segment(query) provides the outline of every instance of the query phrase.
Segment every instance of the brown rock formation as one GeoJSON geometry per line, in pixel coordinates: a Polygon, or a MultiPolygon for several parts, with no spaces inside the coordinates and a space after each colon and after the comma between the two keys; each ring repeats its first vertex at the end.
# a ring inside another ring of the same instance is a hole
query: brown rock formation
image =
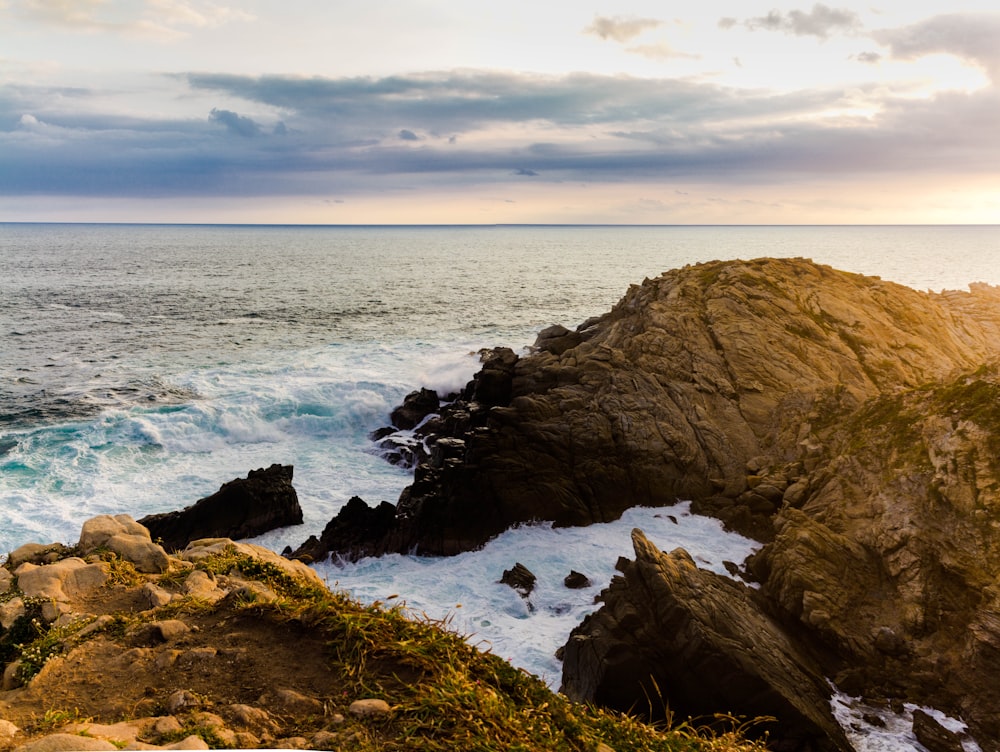
{"type": "MultiPolygon", "coordinates": [[[[962,717],[985,750],[1000,730],[1000,521],[1000,289],[973,284],[968,292],[927,293],[796,259],[762,259],[687,266],[631,288],[611,312],[570,331],[557,327],[544,331],[530,357],[495,356],[463,398],[424,425],[431,453],[400,500],[391,527],[361,544],[351,538],[350,553],[412,550],[445,555],[477,546],[516,522],[540,518],[571,526],[615,519],[630,505],[669,505],[679,497],[768,543],[750,564],[762,587],[738,608],[720,596],[701,609],[694,595],[673,595],[698,635],[721,619],[731,634],[752,623],[754,605],[776,630],[765,641],[774,664],[747,666],[747,650],[699,652],[713,641],[691,638],[674,653],[650,652],[675,617],[652,606],[628,623],[648,640],[616,655],[609,665],[651,665],[671,661],[757,677],[770,688],[759,693],[784,724],[819,723],[815,697],[802,709],[772,679],[776,667],[812,653],[825,674],[869,698],[903,698],[962,717]]],[[[634,680],[595,684],[567,667],[566,687],[620,705],[647,701],[634,680]]],[[[676,558],[656,565],[669,586],[694,577],[676,558]]],[[[716,700],[684,682],[680,694],[663,689],[672,705],[716,700]]],[[[619,585],[605,599],[612,616],[631,602],[619,585]]]]}
{"type": "Polygon", "coordinates": [[[753,731],[767,732],[775,749],[851,750],[829,707],[830,690],[819,662],[803,645],[790,639],[779,622],[767,615],[766,603],[749,587],[698,568],[687,552],[679,549],[670,554],[660,553],[638,529],[632,535],[636,561],[619,561],[622,576],[616,576],[603,595],[606,606],[591,616],[575,631],[564,648],[564,691],[572,700],[596,703],[624,711],[650,712],[658,718],[664,714],[663,700],[675,718],[697,717],[702,722],[720,711],[749,719],[775,715],[776,723],[763,723],[753,731]]]}
{"type": "Polygon", "coordinates": [[[773,535],[770,519],[787,493],[800,504],[808,492],[807,471],[815,468],[824,445],[812,424],[818,419],[847,414],[880,393],[915,387],[982,364],[1000,351],[1000,290],[976,284],[970,293],[924,293],[874,278],[841,272],[799,258],[700,263],[633,286],[610,313],[584,323],[575,333],[556,326],[540,334],[535,353],[520,359],[508,350],[496,351],[461,399],[424,426],[433,455],[418,466],[413,483],[399,500],[395,528],[367,544],[367,553],[419,550],[429,554],[450,554],[476,547],[515,523],[535,519],[553,520],[557,525],[581,525],[617,519],[631,505],[671,505],[678,497],[697,501],[696,510],[713,513],[731,525],[766,541],[773,535]],[[434,457],[432,448],[446,438],[452,442],[434,457]]]}

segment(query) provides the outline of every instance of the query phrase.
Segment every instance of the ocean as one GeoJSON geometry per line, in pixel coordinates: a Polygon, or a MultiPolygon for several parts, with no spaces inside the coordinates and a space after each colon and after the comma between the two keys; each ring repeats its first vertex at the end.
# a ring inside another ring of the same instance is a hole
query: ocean
{"type": "MultiPolygon", "coordinates": [[[[82,521],[99,514],[143,515],[182,508],[217,490],[222,483],[273,463],[291,464],[306,523],[255,540],[278,551],[318,533],[350,496],[395,502],[411,475],[374,454],[367,434],[388,422],[388,413],[408,392],[425,385],[446,393],[463,385],[475,373],[479,348],[505,345],[521,351],[543,327],[557,323],[572,327],[611,308],[632,284],[682,265],[716,259],[798,256],[922,289],[965,289],[969,282],[1000,284],[1000,226],[662,227],[556,226],[352,227],[0,224],[0,553],[28,542],[76,542],[82,521]]],[[[368,601],[401,602],[415,614],[440,621],[558,687],[560,667],[553,654],[611,578],[618,555],[631,555],[629,531],[639,526],[664,550],[685,546],[703,565],[725,574],[723,560],[742,561],[756,544],[723,532],[716,521],[692,516],[682,504],[667,509],[634,509],[618,522],[571,531],[537,524],[508,532],[482,550],[450,560],[395,556],[343,566],[325,562],[316,567],[329,583],[368,601]],[[538,589],[527,602],[496,580],[518,560],[540,576],[538,589]],[[561,586],[571,568],[587,574],[593,585],[577,592],[561,586]]],[[[897,742],[858,749],[908,749],[897,742]]]]}

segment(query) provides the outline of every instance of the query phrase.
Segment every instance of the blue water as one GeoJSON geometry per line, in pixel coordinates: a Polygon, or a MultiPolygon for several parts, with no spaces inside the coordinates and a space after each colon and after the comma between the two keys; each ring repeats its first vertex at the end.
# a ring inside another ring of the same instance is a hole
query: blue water
{"type": "MultiPolygon", "coordinates": [[[[557,322],[571,327],[610,308],[631,285],[675,267],[713,259],[799,256],[922,289],[963,289],[972,281],[1000,284],[1000,227],[300,227],[0,224],[0,553],[30,541],[75,543],[82,520],[101,513],[147,514],[185,507],[250,469],[277,462],[295,465],[294,483],[304,510],[305,525],[268,534],[259,541],[278,550],[317,533],[349,497],[395,501],[410,475],[373,455],[367,434],[387,421],[389,411],[414,387],[458,388],[476,371],[476,350],[501,344],[523,349],[540,329],[557,322]]],[[[746,556],[748,542],[721,537],[683,516],[676,525],[657,510],[637,511],[626,521],[570,534],[541,528],[517,530],[463,562],[464,583],[448,582],[448,566],[404,556],[344,568],[320,566],[325,577],[372,600],[398,593],[419,610],[451,615],[516,662],[558,683],[551,652],[609,579],[617,555],[628,555],[630,525],[648,527],[660,547],[690,546],[708,567],[746,556]],[[533,612],[494,584],[516,558],[553,578],[570,566],[598,577],[578,604],[556,588],[533,612]]]]}

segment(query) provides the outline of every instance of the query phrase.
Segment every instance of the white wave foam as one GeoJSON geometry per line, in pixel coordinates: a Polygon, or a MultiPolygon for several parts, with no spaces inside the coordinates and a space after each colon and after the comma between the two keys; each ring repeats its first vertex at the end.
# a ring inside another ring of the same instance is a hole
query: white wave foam
{"type": "MultiPolygon", "coordinates": [[[[834,689],[834,694],[831,700],[831,710],[857,752],[927,752],[913,733],[913,712],[919,709],[931,716],[944,727],[960,735],[968,730],[966,724],[935,709],[906,703],[901,713],[897,713],[888,708],[869,705],[834,689]]],[[[967,737],[961,740],[965,752],[982,752],[981,747],[972,739],[967,737]]]]}
{"type": "Polygon", "coordinates": [[[610,582],[618,556],[632,557],[631,530],[638,527],[664,551],[683,546],[704,568],[729,577],[724,561],[743,562],[760,544],[723,529],[720,521],[691,514],[687,501],[668,508],[635,508],[627,511],[619,521],[580,528],[554,528],[549,524],[526,525],[503,533],[480,550],[443,558],[392,555],[341,565],[327,562],[314,567],[331,585],[343,588],[365,602],[385,601],[392,595],[399,595],[412,612],[450,621],[451,628],[539,677],[556,689],[561,679],[561,665],[554,654],[581,620],[598,607],[593,600],[610,582]],[[536,587],[527,601],[499,581],[503,572],[518,562],[522,563],[538,577],[536,587]],[[575,590],[564,587],[563,580],[574,569],[590,578],[591,587],[575,590]]]}

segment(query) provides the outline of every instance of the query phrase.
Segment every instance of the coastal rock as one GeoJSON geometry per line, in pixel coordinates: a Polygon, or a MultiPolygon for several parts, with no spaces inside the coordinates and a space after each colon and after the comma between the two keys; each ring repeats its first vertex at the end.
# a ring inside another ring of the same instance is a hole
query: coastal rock
{"type": "Polygon", "coordinates": [[[535,586],[537,578],[529,569],[518,561],[511,569],[504,571],[499,582],[510,587],[519,593],[522,598],[527,598],[531,593],[535,586]]]}
{"type": "MultiPolygon", "coordinates": [[[[384,529],[362,544],[341,530],[348,547],[327,550],[352,557],[391,551],[449,555],[478,547],[512,525],[535,519],[574,526],[614,520],[629,506],[669,506],[679,498],[765,544],[745,568],[761,589],[742,601],[747,611],[770,620],[768,643],[778,664],[808,653],[824,674],[873,701],[916,702],[964,719],[975,739],[1000,739],[1000,618],[1000,365],[1000,288],[973,283],[968,291],[923,292],[799,259],[760,259],[691,265],[634,286],[609,313],[569,330],[549,330],[525,358],[495,350],[459,399],[445,406],[416,433],[429,449],[394,509],[382,509],[384,529]]],[[[780,723],[823,729],[824,700],[788,697],[772,671],[752,666],[757,695],[790,703],[780,723]]],[[[648,609],[631,623],[650,645],[629,648],[645,658],[635,665],[661,672],[654,650],[666,615],[648,609]]],[[[585,697],[594,681],[576,673],[588,665],[574,659],[563,682],[585,697]]],[[[708,622],[731,606],[712,598],[697,623],[708,622]]],[[[670,564],[668,582],[694,578],[678,560],[670,564]]],[[[715,700],[691,684],[676,701],[715,700]]],[[[646,704],[642,692],[598,701],[646,704]]],[[[697,590],[675,599],[694,612],[697,590]]]]}
{"type": "Polygon", "coordinates": [[[70,557],[50,564],[38,565],[27,563],[22,564],[14,573],[24,597],[60,603],[66,603],[90,594],[105,584],[109,575],[108,565],[104,561],[90,564],[77,557],[70,557]]]}
{"type": "Polygon", "coordinates": [[[382,542],[394,527],[396,519],[396,507],[384,501],[375,508],[370,508],[362,498],[356,496],[351,498],[332,520],[327,524],[319,538],[312,536],[288,556],[307,562],[322,561],[331,550],[346,558],[353,559],[368,554],[381,554],[386,550],[382,542]]]}
{"type": "Polygon", "coordinates": [[[502,348],[487,353],[482,369],[456,400],[423,426],[421,436],[430,449],[443,438],[460,438],[464,448],[436,465],[425,459],[397,503],[395,524],[378,540],[348,554],[417,550],[434,556],[474,549],[515,523],[548,519],[561,526],[616,520],[626,508],[638,505],[664,506],[688,498],[732,527],[766,541],[773,535],[773,519],[791,485],[790,502],[804,503],[811,490],[798,482],[815,467],[823,448],[816,423],[835,414],[846,415],[877,395],[929,383],[961,370],[973,370],[996,354],[1000,327],[1000,294],[993,288],[975,285],[970,293],[928,293],[797,259],[762,259],[691,265],[633,287],[611,311],[570,332],[549,329],[526,358],[502,348]],[[751,459],[759,465],[759,474],[746,471],[751,459]]]}
{"type": "Polygon", "coordinates": [[[777,721],[753,730],[767,732],[774,747],[784,750],[851,750],[830,710],[828,686],[821,667],[807,650],[791,641],[780,624],[769,616],[753,589],[698,568],[682,548],[666,555],[655,548],[638,529],[632,532],[635,561],[619,561],[620,574],[602,594],[603,607],[574,630],[564,649],[563,692],[576,701],[596,703],[626,712],[637,710],[662,719],[668,707],[676,720],[725,712],[748,719],[772,715],[777,721]]]}
{"type": "Polygon", "coordinates": [[[579,572],[572,570],[564,579],[564,586],[570,589],[580,589],[590,587],[592,583],[587,576],[579,572]]]}
{"type": "Polygon", "coordinates": [[[440,400],[436,391],[424,387],[405,396],[403,404],[393,410],[391,414],[391,421],[394,427],[401,429],[413,429],[429,415],[436,412],[440,406],[440,400]]]}
{"type": "Polygon", "coordinates": [[[161,541],[163,546],[170,550],[181,550],[191,541],[202,538],[225,538],[239,539],[252,537],[280,527],[301,524],[303,519],[296,492],[291,483],[293,472],[292,466],[275,464],[265,469],[251,470],[246,479],[236,479],[222,485],[216,493],[202,499],[184,510],[151,515],[140,519],[139,523],[147,528],[153,538],[161,541]]]}
{"type": "Polygon", "coordinates": [[[163,573],[169,568],[169,559],[163,547],[152,542],[149,530],[135,521],[127,514],[114,515],[102,515],[91,519],[83,524],[77,550],[84,556],[102,548],[106,548],[134,565],[137,571],[147,573],[163,573]]]}

